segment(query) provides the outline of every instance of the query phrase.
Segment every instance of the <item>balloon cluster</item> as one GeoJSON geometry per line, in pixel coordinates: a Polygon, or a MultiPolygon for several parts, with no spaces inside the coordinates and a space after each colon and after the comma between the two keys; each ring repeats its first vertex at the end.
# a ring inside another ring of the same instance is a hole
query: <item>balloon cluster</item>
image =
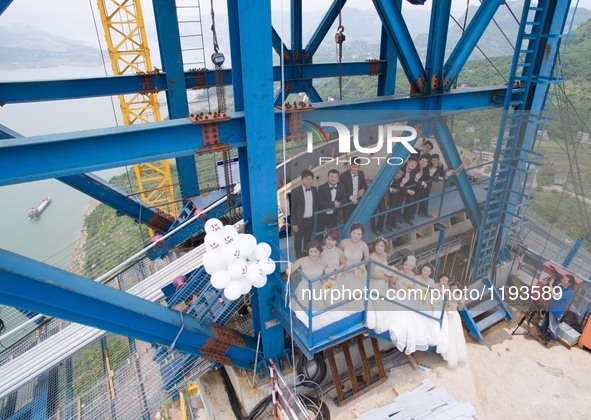
{"type": "Polygon", "coordinates": [[[255,237],[250,234],[239,234],[235,227],[231,225],[224,226],[220,220],[214,218],[208,220],[205,224],[205,237],[206,253],[203,258],[203,265],[207,273],[211,275],[211,285],[217,289],[223,289],[224,296],[230,300],[236,300],[241,296],[249,293],[252,287],[261,288],[267,283],[267,275],[275,271],[276,264],[270,257],[272,248],[266,243],[258,243],[255,237]]]}

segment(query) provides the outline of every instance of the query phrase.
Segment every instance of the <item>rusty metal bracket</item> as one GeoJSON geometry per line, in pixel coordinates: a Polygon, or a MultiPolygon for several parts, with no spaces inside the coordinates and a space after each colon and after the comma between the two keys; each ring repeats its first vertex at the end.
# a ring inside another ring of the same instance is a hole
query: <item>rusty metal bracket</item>
{"type": "Polygon", "coordinates": [[[421,76],[417,79],[416,83],[411,83],[411,87],[410,91],[411,95],[423,93],[425,90],[425,80],[423,76],[421,76]]]}
{"type": "Polygon", "coordinates": [[[286,103],[282,106],[278,108],[285,110],[287,117],[287,126],[288,132],[286,136],[286,140],[291,140],[300,139],[306,136],[306,133],[302,131],[302,113],[313,110],[312,104],[311,106],[303,102],[296,102],[292,103],[286,103]]]}
{"type": "Polygon", "coordinates": [[[155,75],[160,74],[160,70],[158,68],[154,68],[154,70],[146,72],[138,72],[137,74],[141,76],[142,88],[138,93],[143,94],[149,94],[156,93],[160,91],[160,89],[154,89],[153,85],[152,76],[155,75]]]}
{"type": "Polygon", "coordinates": [[[372,76],[377,76],[380,74],[379,71],[379,64],[382,62],[378,59],[367,59],[366,62],[370,63],[370,68],[369,75],[372,76]]]}
{"type": "Polygon", "coordinates": [[[230,344],[219,340],[214,338],[208,338],[205,343],[200,349],[201,357],[208,360],[225,365],[231,365],[232,361],[226,354],[230,348],[230,344]]]}
{"type": "Polygon", "coordinates": [[[438,74],[434,74],[432,77],[431,84],[431,88],[434,90],[439,89],[440,85],[440,78],[438,74]]]}
{"type": "Polygon", "coordinates": [[[203,142],[204,148],[196,150],[197,153],[201,153],[218,151],[222,151],[227,149],[231,146],[220,144],[218,122],[227,121],[231,119],[226,113],[211,113],[190,114],[188,118],[192,122],[201,126],[203,142]]]}
{"type": "Polygon", "coordinates": [[[206,83],[206,75],[207,69],[205,68],[201,68],[199,69],[189,69],[189,73],[190,72],[195,75],[195,86],[191,88],[194,90],[201,89],[207,87],[208,87],[206,83]]]}
{"type": "Polygon", "coordinates": [[[243,338],[242,334],[238,331],[234,329],[224,326],[217,324],[209,324],[215,335],[216,339],[234,345],[243,347],[246,345],[243,338]]]}

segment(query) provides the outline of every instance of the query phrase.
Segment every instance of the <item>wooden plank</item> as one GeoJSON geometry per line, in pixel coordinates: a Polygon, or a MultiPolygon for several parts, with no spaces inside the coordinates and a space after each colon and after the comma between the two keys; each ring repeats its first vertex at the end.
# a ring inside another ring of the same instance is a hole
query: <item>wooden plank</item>
{"type": "Polygon", "coordinates": [[[419,370],[419,366],[418,364],[412,355],[413,354],[407,354],[406,356],[410,363],[413,369],[417,370],[418,368],[419,370]]]}
{"type": "Polygon", "coordinates": [[[330,367],[333,380],[337,394],[338,401],[341,402],[345,400],[342,385],[340,382],[338,369],[336,363],[332,349],[333,348],[327,348],[326,352],[330,367]]]}
{"type": "Polygon", "coordinates": [[[386,375],[383,363],[382,356],[377,339],[372,337],[371,340],[372,345],[374,353],[376,364],[380,378],[385,377],[386,377],[386,375]]]}
{"type": "Polygon", "coordinates": [[[355,372],[355,369],[353,364],[349,347],[347,342],[341,344],[341,345],[347,366],[349,378],[351,383],[353,395],[360,391],[355,372]]]}
{"type": "MultiPolygon", "coordinates": [[[[370,385],[364,387],[354,394],[352,394],[344,399],[343,401],[338,403],[337,405],[341,406],[358,397],[362,395],[380,385],[386,381],[388,379],[385,377],[377,380],[370,385]]],[[[371,419],[374,420],[376,419],[371,419]]]]}
{"type": "Polygon", "coordinates": [[[356,338],[358,348],[364,372],[365,382],[367,386],[371,385],[372,381],[372,377],[363,342],[361,335],[358,335],[356,338]]]}

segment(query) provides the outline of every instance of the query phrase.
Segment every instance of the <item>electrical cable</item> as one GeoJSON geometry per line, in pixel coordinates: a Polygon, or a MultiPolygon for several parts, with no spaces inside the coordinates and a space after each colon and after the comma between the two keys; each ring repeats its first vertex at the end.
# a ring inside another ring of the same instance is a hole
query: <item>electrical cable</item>
{"type": "Polygon", "coordinates": [[[327,368],[325,360],[321,353],[315,353],[313,360],[316,365],[316,370],[311,377],[308,369],[308,361],[305,356],[302,355],[297,363],[296,370],[299,376],[305,378],[299,383],[305,387],[310,388],[314,387],[313,383],[321,383],[326,378],[327,372],[327,368]]]}
{"type": "MultiPolygon", "coordinates": [[[[504,75],[504,74],[500,72],[496,66],[491,60],[482,50],[477,44],[475,47],[485,58],[492,66],[503,79],[507,84],[509,82],[508,81],[504,75]]],[[[454,16],[450,14],[450,16],[454,22],[458,25],[458,27],[462,28],[462,27],[458,21],[456,20],[454,16]]]]}
{"type": "Polygon", "coordinates": [[[330,420],[331,416],[330,415],[330,411],[328,407],[324,402],[324,401],[317,398],[306,395],[301,395],[301,397],[308,410],[312,409],[315,414],[314,419],[319,418],[317,419],[324,420],[330,420]]]}
{"type": "Polygon", "coordinates": [[[520,26],[520,22],[519,20],[512,10],[508,4],[508,2],[504,2],[505,7],[506,6],[510,13],[512,15],[518,26],[520,26]]]}

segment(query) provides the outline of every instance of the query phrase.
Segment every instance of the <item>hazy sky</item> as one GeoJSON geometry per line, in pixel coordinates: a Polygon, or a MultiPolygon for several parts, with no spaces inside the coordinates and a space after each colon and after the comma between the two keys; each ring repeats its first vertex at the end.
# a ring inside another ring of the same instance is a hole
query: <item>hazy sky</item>
{"type": "MultiPolygon", "coordinates": [[[[4,26],[29,24],[52,33],[61,33],[66,36],[80,39],[88,43],[95,38],[91,6],[98,18],[96,0],[81,1],[77,0],[13,0],[12,3],[0,17],[0,25],[4,26]]],[[[304,11],[318,11],[320,16],[322,11],[327,9],[333,0],[303,0],[304,6],[304,11]]],[[[348,0],[346,7],[360,8],[364,9],[373,8],[371,0],[348,0]]],[[[147,27],[153,26],[149,21],[152,14],[152,1],[142,0],[147,27]]],[[[286,14],[289,10],[289,0],[272,0],[272,8],[278,11],[283,9],[286,14]]],[[[461,14],[465,10],[466,0],[453,0],[452,7],[456,14],[461,14]]],[[[203,20],[209,26],[209,0],[201,0],[203,20]]],[[[226,13],[226,1],[214,0],[215,12],[226,13]]],[[[405,1],[403,3],[404,7],[418,7],[429,10],[433,1],[429,0],[424,6],[414,6],[405,1]]],[[[580,7],[591,8],[591,0],[580,0],[580,7]]],[[[176,4],[191,4],[191,0],[178,0],[176,4]]],[[[479,5],[479,0],[471,0],[470,5],[479,5]]],[[[573,6],[577,1],[572,1],[573,6]]]]}
{"type": "MultiPolygon", "coordinates": [[[[7,9],[0,17],[0,25],[5,27],[16,26],[21,27],[28,25],[46,31],[55,35],[60,35],[78,40],[94,47],[98,47],[99,39],[102,49],[106,49],[104,37],[97,10],[97,0],[82,1],[78,0],[14,0],[7,9]],[[93,11],[97,23],[96,28],[93,19],[93,11]],[[100,35],[97,40],[97,30],[100,35]]],[[[148,0],[142,0],[147,31],[154,65],[158,65],[158,58],[152,2],[148,0]]],[[[319,22],[324,12],[334,0],[303,0],[305,12],[317,12],[317,18],[319,22]]],[[[201,0],[203,27],[204,32],[209,30],[210,23],[210,0],[201,0]]],[[[347,0],[346,7],[366,9],[373,8],[372,0],[347,0]]],[[[289,11],[290,0],[272,0],[272,6],[275,11],[282,11],[287,18],[289,11]]],[[[466,6],[466,0],[452,0],[452,13],[456,16],[463,14],[466,6]]],[[[226,0],[214,0],[214,6],[217,13],[226,13],[226,0]]],[[[429,11],[433,0],[428,0],[424,6],[414,6],[403,0],[403,8],[422,8],[429,11]]],[[[288,23],[283,29],[277,21],[276,25],[279,33],[289,33],[288,23]]],[[[579,5],[591,9],[591,0],[580,0],[579,5]]],[[[196,0],[177,0],[177,5],[194,4],[196,0]]],[[[471,5],[478,5],[480,0],[470,0],[471,5]]],[[[425,27],[424,33],[429,29],[425,27]]],[[[575,0],[571,4],[577,4],[575,0]]]]}

